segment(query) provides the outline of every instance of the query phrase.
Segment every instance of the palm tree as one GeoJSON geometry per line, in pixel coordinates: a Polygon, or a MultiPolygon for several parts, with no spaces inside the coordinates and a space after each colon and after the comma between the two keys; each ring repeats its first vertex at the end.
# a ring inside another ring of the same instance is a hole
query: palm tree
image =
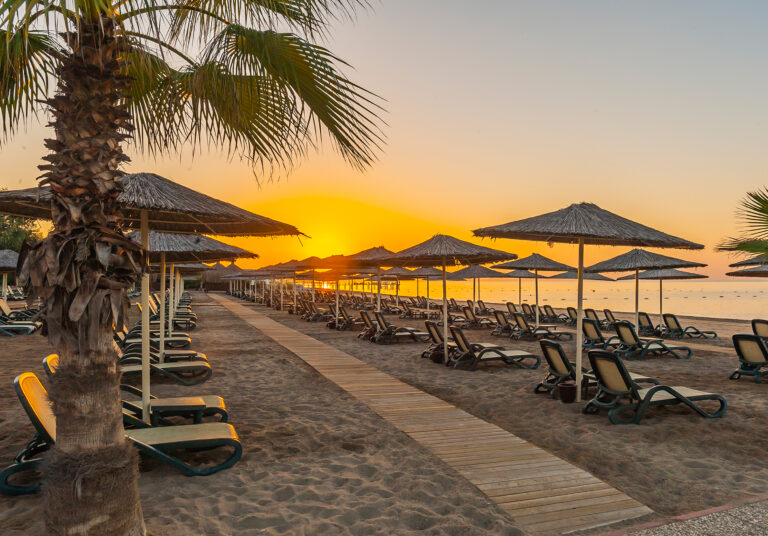
{"type": "Polygon", "coordinates": [[[768,254],[768,187],[752,192],[748,192],[746,197],[742,200],[736,213],[742,227],[742,237],[730,237],[722,241],[718,249],[724,251],[737,251],[756,254],[768,254]]]}
{"type": "Polygon", "coordinates": [[[109,341],[112,321],[119,323],[126,304],[124,290],[146,266],[139,246],[125,239],[119,226],[116,199],[120,191],[121,165],[128,160],[122,145],[131,138],[139,148],[152,154],[172,153],[185,144],[222,146],[261,169],[286,168],[326,137],[352,166],[363,168],[372,163],[381,143],[378,99],[346,78],[338,69],[343,62],[315,42],[327,35],[329,21],[352,15],[363,0],[12,0],[0,7],[0,111],[6,138],[37,113],[36,102],[45,103],[56,136],[44,142],[48,150],[41,182],[51,185],[53,231],[38,245],[22,251],[22,276],[45,302],[46,334],[61,355],[61,366],[49,388],[57,423],[56,446],[47,457],[44,492],[46,527],[51,534],[145,534],[138,494],[136,454],[123,437],[118,383],[119,373],[109,341]]]}

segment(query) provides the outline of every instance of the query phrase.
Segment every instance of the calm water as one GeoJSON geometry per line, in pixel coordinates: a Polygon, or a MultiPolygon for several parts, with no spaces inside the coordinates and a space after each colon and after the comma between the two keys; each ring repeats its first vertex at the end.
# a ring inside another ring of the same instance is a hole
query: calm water
{"type": "MultiPolygon", "coordinates": [[[[693,281],[664,281],[663,305],[664,311],[682,315],[741,319],[768,318],[768,281],[749,281],[735,280],[719,281],[711,280],[693,281]]],[[[619,311],[634,311],[634,281],[618,281],[614,282],[584,281],[585,306],[600,310],[610,308],[619,311]]],[[[540,303],[560,307],[576,304],[576,281],[564,280],[539,280],[540,303]]],[[[508,280],[488,279],[480,282],[480,297],[488,303],[518,300],[518,279],[508,280]]],[[[659,281],[640,281],[640,310],[656,315],[659,310],[659,281]]],[[[449,282],[447,284],[449,296],[463,301],[472,297],[472,281],[449,282]]],[[[534,303],[534,284],[532,280],[522,280],[522,301],[534,303]]],[[[403,280],[400,285],[400,294],[405,295],[416,295],[416,282],[403,280]]],[[[431,281],[430,286],[430,297],[437,299],[441,297],[441,281],[431,281]]],[[[394,285],[383,284],[383,292],[394,294],[394,285]]],[[[426,296],[426,282],[419,281],[419,293],[426,296]]],[[[356,285],[355,290],[361,290],[362,286],[356,285]]]]}

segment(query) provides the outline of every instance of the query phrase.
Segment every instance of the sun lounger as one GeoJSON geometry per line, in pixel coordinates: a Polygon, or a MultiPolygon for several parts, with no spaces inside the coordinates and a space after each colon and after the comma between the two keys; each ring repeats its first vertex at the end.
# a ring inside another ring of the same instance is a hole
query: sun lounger
{"type": "Polygon", "coordinates": [[[613,353],[602,350],[591,350],[587,353],[598,384],[598,394],[584,406],[583,413],[594,414],[603,409],[607,410],[610,421],[614,424],[638,424],[649,408],[675,404],[685,404],[701,416],[707,418],[719,418],[724,414],[727,408],[726,400],[722,395],[700,391],[682,386],[655,385],[645,389],[640,389],[635,381],[633,381],[621,358],[613,353]],[[716,401],[719,405],[718,409],[712,412],[705,411],[697,402],[716,401]],[[620,417],[625,413],[631,413],[631,418],[627,419],[620,417]]]}
{"type": "Polygon", "coordinates": [[[476,316],[472,308],[468,307],[463,308],[464,317],[467,321],[463,327],[474,329],[489,328],[496,326],[494,322],[487,318],[479,317],[476,316]]]}
{"type": "Polygon", "coordinates": [[[506,302],[506,306],[509,313],[511,315],[517,312],[520,312],[517,307],[513,302],[506,302]]]}
{"type": "Polygon", "coordinates": [[[584,311],[584,317],[594,320],[601,328],[605,329],[611,327],[611,324],[607,320],[603,319],[601,320],[598,316],[595,310],[587,307],[584,311]]]}
{"type": "Polygon", "coordinates": [[[495,309],[487,307],[483,300],[477,300],[477,314],[482,315],[491,315],[494,313],[495,309]]]}
{"type": "MultiPolygon", "coordinates": [[[[234,429],[230,424],[220,422],[186,425],[138,428],[125,431],[126,437],[141,453],[152,457],[170,465],[188,476],[205,476],[233,466],[242,456],[242,446],[234,429]],[[226,460],[213,466],[197,467],[169,453],[181,450],[193,451],[232,446],[233,452],[226,460]]],[[[36,432],[35,437],[15,459],[13,464],[0,473],[0,492],[10,495],[20,495],[39,491],[39,484],[27,485],[15,485],[9,482],[10,477],[24,471],[38,468],[42,462],[38,455],[48,450],[54,445],[56,437],[56,421],[45,389],[36,376],[32,373],[26,372],[17,377],[14,384],[18,397],[36,432]]]]}
{"type": "Polygon", "coordinates": [[[661,330],[659,326],[655,326],[652,322],[649,315],[644,312],[638,312],[639,328],[639,334],[642,335],[661,336],[661,330]]]}
{"type": "Polygon", "coordinates": [[[544,338],[556,340],[573,340],[573,334],[566,332],[557,332],[555,325],[541,325],[536,327],[529,325],[524,313],[514,313],[513,318],[518,329],[512,333],[511,337],[515,339],[542,339],[544,338]]]}
{"type": "Polygon", "coordinates": [[[426,342],[429,338],[429,334],[423,331],[408,327],[398,327],[391,324],[385,319],[383,313],[375,312],[376,321],[379,326],[379,330],[376,334],[374,341],[379,344],[388,344],[405,340],[417,342],[426,342]]]}
{"type": "MultiPolygon", "coordinates": [[[[128,332],[115,330],[114,335],[115,339],[123,350],[133,349],[135,347],[141,348],[142,341],[140,332],[128,332]]],[[[185,333],[180,333],[172,332],[170,336],[166,335],[165,344],[165,349],[179,349],[188,348],[191,344],[191,337],[185,333]]],[[[150,347],[157,349],[159,348],[159,332],[155,331],[150,331],[149,335],[150,347]]]]}
{"type": "Polygon", "coordinates": [[[684,328],[682,326],[675,315],[670,313],[665,313],[662,315],[666,328],[665,335],[678,339],[686,337],[695,338],[709,338],[718,339],[716,331],[704,331],[692,326],[688,326],[684,328]]]}
{"type": "Polygon", "coordinates": [[[501,311],[494,311],[494,316],[496,320],[496,326],[490,335],[503,336],[511,336],[514,328],[512,324],[510,324],[505,314],[501,311]]]}
{"type": "Polygon", "coordinates": [[[760,337],[766,342],[768,342],[768,320],[758,319],[752,319],[751,323],[754,334],[760,337]]]}
{"type": "Polygon", "coordinates": [[[371,320],[370,316],[366,310],[360,310],[360,316],[363,321],[364,328],[357,336],[358,338],[362,338],[371,342],[373,342],[375,337],[379,330],[379,327],[371,320]]]}
{"type": "MultiPolygon", "coordinates": [[[[430,359],[436,362],[442,362],[446,361],[443,357],[444,349],[444,339],[442,333],[434,321],[427,320],[425,323],[426,330],[429,335],[430,345],[421,353],[421,357],[430,359]]],[[[450,337],[447,343],[449,355],[456,349],[456,345],[450,337]]]]}
{"type": "Polygon", "coordinates": [[[529,304],[525,303],[523,303],[522,305],[521,303],[522,312],[529,320],[534,321],[535,321],[536,317],[535,313],[533,309],[529,304]]]}
{"type": "Polygon", "coordinates": [[[23,322],[13,322],[6,320],[0,319],[0,333],[7,336],[24,335],[28,335],[35,332],[40,327],[34,324],[23,322]]]}
{"type": "Polygon", "coordinates": [[[615,326],[620,343],[612,352],[626,359],[632,360],[641,359],[649,355],[663,356],[667,355],[671,355],[678,359],[689,359],[692,354],[692,348],[677,345],[667,344],[662,339],[640,339],[637,335],[632,324],[625,321],[619,321],[615,326]]]}
{"type": "MultiPolygon", "coordinates": [[[[170,417],[177,417],[190,418],[196,423],[202,422],[202,417],[218,416],[220,422],[227,422],[228,414],[224,401],[221,397],[214,395],[202,395],[196,396],[159,398],[150,394],[151,404],[151,421],[153,425],[160,424],[174,424],[166,420],[170,417]]],[[[43,369],[50,378],[58,370],[59,358],[58,354],[52,354],[43,359],[43,369]]],[[[134,402],[123,400],[123,409],[134,414],[137,418],[141,418],[142,409],[139,402],[134,402]]],[[[121,384],[120,389],[124,392],[142,398],[142,390],[131,385],[121,384]]]]}
{"type": "Polygon", "coordinates": [[[619,338],[616,336],[612,336],[606,340],[597,322],[590,318],[582,318],[583,344],[583,348],[588,349],[592,349],[596,348],[601,349],[612,349],[619,345],[619,338]]]}
{"type": "Polygon", "coordinates": [[[577,310],[573,307],[567,307],[568,320],[565,325],[572,326],[576,326],[577,324],[577,318],[578,314],[577,310]]]}
{"type": "Polygon", "coordinates": [[[547,322],[557,323],[558,322],[567,323],[569,319],[568,315],[561,313],[556,313],[551,305],[543,305],[544,315],[544,321],[547,322]]]}
{"type": "Polygon", "coordinates": [[[756,383],[761,383],[762,378],[768,376],[768,348],[763,338],[756,335],[742,334],[737,334],[732,337],[733,344],[739,359],[739,368],[730,375],[729,379],[738,379],[743,375],[752,376],[756,383]]]}
{"type": "Polygon", "coordinates": [[[469,342],[461,328],[453,326],[450,328],[457,350],[451,355],[447,365],[458,368],[466,363],[469,365],[469,370],[475,370],[479,363],[491,361],[502,361],[506,364],[513,365],[526,369],[536,369],[540,363],[540,358],[529,352],[518,350],[509,350],[497,345],[489,346],[485,344],[474,344],[469,342]],[[523,360],[533,360],[532,365],[524,364],[523,360]]]}

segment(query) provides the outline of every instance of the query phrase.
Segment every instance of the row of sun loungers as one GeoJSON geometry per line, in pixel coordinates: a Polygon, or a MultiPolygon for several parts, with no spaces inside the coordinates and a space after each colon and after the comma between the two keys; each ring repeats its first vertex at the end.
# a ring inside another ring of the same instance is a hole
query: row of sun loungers
{"type": "MultiPolygon", "coordinates": [[[[168,464],[189,476],[209,475],[235,465],[242,455],[242,447],[234,427],[228,423],[229,417],[225,402],[221,397],[214,395],[185,394],[184,396],[160,398],[151,395],[150,422],[142,421],[141,389],[124,383],[120,387],[123,394],[123,418],[126,437],[141,453],[168,464]],[[225,460],[217,464],[200,466],[186,462],[176,454],[181,451],[195,451],[226,448],[232,450],[225,460]]],[[[13,483],[14,475],[38,468],[43,462],[42,454],[54,445],[56,438],[55,418],[44,386],[33,372],[25,372],[16,378],[14,386],[22,406],[26,412],[35,431],[35,436],[7,468],[0,473],[0,493],[11,495],[33,493],[39,490],[39,483],[13,483]]],[[[211,377],[212,369],[205,355],[191,349],[191,338],[188,333],[172,331],[165,341],[162,360],[159,351],[159,331],[150,331],[150,371],[183,385],[197,385],[211,377]]],[[[114,332],[114,349],[124,377],[141,373],[141,348],[140,325],[130,330],[123,328],[114,332]]],[[[174,312],[185,326],[196,325],[197,319],[186,296],[174,312]]],[[[53,354],[43,359],[43,369],[50,378],[60,369],[59,355],[53,354]]],[[[155,295],[151,302],[152,317],[156,314],[159,301],[155,295]]]]}

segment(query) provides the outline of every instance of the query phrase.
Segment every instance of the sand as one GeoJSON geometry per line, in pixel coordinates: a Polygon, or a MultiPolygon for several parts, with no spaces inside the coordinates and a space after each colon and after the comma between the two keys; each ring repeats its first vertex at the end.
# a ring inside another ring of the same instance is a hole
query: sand
{"type": "MultiPolygon", "coordinates": [[[[199,293],[195,297],[210,304],[198,304],[199,328],[192,332],[194,348],[207,354],[215,375],[202,386],[185,387],[153,379],[153,393],[160,395],[217,394],[224,397],[246,453],[235,467],[208,477],[187,477],[153,460],[143,459],[140,486],[144,513],[150,535],[377,535],[410,534],[443,535],[520,534],[513,520],[464,479],[293,355],[199,293]]],[[[20,372],[33,371],[45,382],[40,360],[51,351],[43,336],[2,338],[3,366],[0,370],[0,464],[7,465],[34,433],[13,391],[12,380],[20,372]]],[[[4,536],[42,533],[40,497],[0,497],[0,526],[4,536]]],[[[214,453],[196,453],[193,458],[203,462],[213,458],[214,453]]],[[[357,350],[383,350],[367,343],[357,345],[357,350]]],[[[320,326],[301,324],[325,334],[332,334],[320,326]]],[[[339,339],[355,339],[350,333],[338,334],[339,339]]]]}
{"type": "MultiPolygon", "coordinates": [[[[750,499],[768,493],[768,468],[764,462],[768,455],[768,385],[758,385],[747,379],[732,382],[727,378],[737,365],[735,354],[729,348],[729,334],[750,331],[748,322],[696,321],[703,328],[720,330],[725,339],[718,341],[695,341],[697,347],[691,360],[686,361],[669,358],[655,358],[629,363],[630,370],[652,376],[669,385],[681,385],[724,394],[728,402],[728,411],[723,419],[707,420],[682,407],[651,410],[640,425],[612,426],[605,415],[582,415],[578,404],[563,404],[544,395],[534,395],[533,388],[544,375],[544,369],[527,371],[490,363],[473,372],[451,369],[419,358],[424,344],[416,343],[382,346],[359,340],[350,332],[335,332],[318,323],[307,323],[285,313],[268,310],[271,317],[341,349],[416,387],[441,398],[481,418],[497,425],[585,469],[663,515],[675,515],[750,499]]],[[[536,343],[504,340],[507,347],[540,352],[536,343]]],[[[491,340],[487,330],[467,331],[471,341],[491,340]]],[[[422,328],[423,322],[400,320],[390,315],[391,323],[422,328]]],[[[574,356],[575,343],[565,343],[568,354],[574,356]]]]}

